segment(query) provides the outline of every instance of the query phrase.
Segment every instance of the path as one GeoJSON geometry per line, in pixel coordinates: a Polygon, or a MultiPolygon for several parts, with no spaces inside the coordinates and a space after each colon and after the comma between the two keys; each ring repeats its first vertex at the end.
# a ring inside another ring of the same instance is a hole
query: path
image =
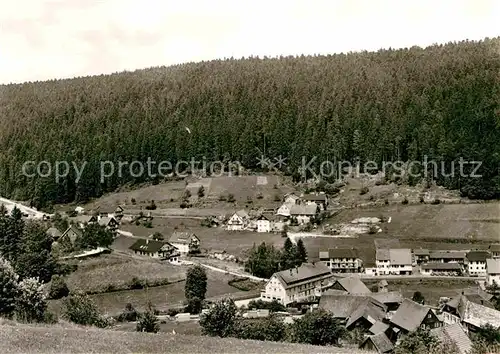
{"type": "Polygon", "coordinates": [[[258,281],[268,281],[269,279],[257,277],[249,274],[245,273],[230,271],[216,267],[204,264],[200,262],[186,261],[182,261],[183,264],[197,264],[203,267],[214,271],[232,275],[239,277],[243,277],[258,281]]]}
{"type": "Polygon", "coordinates": [[[369,279],[376,280],[397,280],[401,279],[410,280],[424,279],[439,280],[447,280],[451,279],[456,280],[474,280],[478,281],[484,279],[484,277],[459,276],[433,276],[417,274],[413,275],[385,275],[375,276],[371,275],[359,274],[359,279],[371,280],[369,279]]]}
{"type": "Polygon", "coordinates": [[[313,237],[334,238],[357,238],[360,236],[356,235],[326,235],[321,233],[315,232],[317,233],[309,232],[297,232],[299,233],[288,232],[287,235],[294,244],[296,244],[297,240],[301,238],[313,237]]]}
{"type": "Polygon", "coordinates": [[[11,200],[1,197],[0,198],[0,204],[2,204],[10,211],[15,207],[16,207],[22,212],[32,216],[37,219],[42,219],[44,215],[51,217],[54,215],[52,214],[51,214],[40,212],[32,208],[27,207],[21,204],[11,200]]]}

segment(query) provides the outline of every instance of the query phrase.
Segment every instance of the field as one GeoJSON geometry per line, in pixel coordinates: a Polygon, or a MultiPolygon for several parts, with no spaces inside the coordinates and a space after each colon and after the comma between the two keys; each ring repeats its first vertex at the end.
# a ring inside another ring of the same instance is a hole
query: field
{"type": "Polygon", "coordinates": [[[243,353],[247,354],[254,353],[295,353],[299,354],[318,353],[347,353],[356,354],[361,352],[356,350],[330,347],[323,347],[285,343],[279,343],[209,337],[201,336],[196,337],[174,334],[153,334],[85,328],[71,325],[39,326],[0,324],[0,353],[47,353],[54,354],[63,352],[68,353],[182,353],[188,354],[204,352],[215,353],[243,353]]]}
{"type": "MultiPolygon", "coordinates": [[[[453,297],[460,294],[462,290],[469,288],[478,288],[474,281],[470,280],[451,279],[447,280],[419,279],[411,280],[403,279],[401,280],[387,280],[389,285],[388,287],[389,291],[398,291],[402,293],[405,298],[412,298],[415,291],[420,291],[426,300],[426,304],[433,305],[437,305],[440,297],[453,297]]],[[[373,285],[377,284],[376,280],[364,280],[363,281],[369,288],[373,285]]]]}
{"type": "MultiPolygon", "coordinates": [[[[128,290],[89,295],[103,313],[113,315],[121,313],[125,307],[127,303],[131,303],[137,310],[144,310],[150,301],[158,310],[166,310],[171,307],[177,307],[182,305],[185,299],[184,294],[185,280],[168,285],[152,287],[146,289],[128,290]]],[[[216,298],[223,297],[227,295],[238,296],[247,296],[250,294],[259,294],[260,290],[254,290],[249,292],[241,291],[227,283],[236,277],[218,272],[208,270],[207,273],[208,282],[206,298],[216,298]]],[[[62,304],[62,300],[51,300],[49,303],[49,309],[57,314],[61,314],[62,304]]]]}
{"type": "Polygon", "coordinates": [[[69,275],[66,280],[70,291],[79,290],[89,292],[101,292],[106,290],[110,285],[116,288],[122,288],[128,284],[134,278],[145,280],[149,282],[164,281],[174,282],[185,279],[186,268],[181,266],[175,266],[162,262],[148,259],[142,260],[112,254],[108,255],[102,255],[97,258],[93,258],[82,261],[72,261],[67,263],[78,264],[78,269],[69,275]]]}

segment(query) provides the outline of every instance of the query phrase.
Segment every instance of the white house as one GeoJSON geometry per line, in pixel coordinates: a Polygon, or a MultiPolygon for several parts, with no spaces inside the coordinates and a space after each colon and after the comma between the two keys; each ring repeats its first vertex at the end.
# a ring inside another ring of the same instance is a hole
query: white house
{"type": "Polygon", "coordinates": [[[263,233],[267,233],[271,232],[271,225],[272,223],[270,219],[263,214],[257,218],[257,232],[263,233]]]}
{"type": "Polygon", "coordinates": [[[129,248],[137,255],[147,256],[153,258],[161,258],[168,259],[172,263],[177,264],[181,261],[179,261],[180,254],[177,248],[168,242],[145,239],[139,239],[129,248]]]}
{"type": "Polygon", "coordinates": [[[486,281],[488,285],[493,285],[493,283],[496,283],[499,287],[500,285],[500,259],[487,259],[486,262],[486,281]]]}
{"type": "Polygon", "coordinates": [[[309,205],[293,205],[291,208],[290,213],[291,217],[296,219],[298,224],[301,225],[305,224],[310,223],[312,217],[314,217],[318,212],[318,206],[315,204],[311,204],[309,205]]]}
{"type": "Polygon", "coordinates": [[[320,209],[321,210],[326,210],[328,204],[328,200],[326,194],[322,193],[318,193],[320,194],[306,194],[301,197],[301,199],[304,203],[305,204],[309,204],[313,203],[317,205],[320,209]]]}
{"type": "Polygon", "coordinates": [[[183,232],[175,231],[172,235],[169,241],[172,245],[178,249],[181,254],[185,254],[194,252],[199,251],[200,244],[200,240],[194,233],[188,232],[183,232]]]}
{"type": "Polygon", "coordinates": [[[359,257],[357,249],[351,248],[331,248],[326,251],[320,251],[319,254],[320,261],[324,263],[328,267],[335,273],[357,273],[361,272],[363,263],[359,257]]]}
{"type": "Polygon", "coordinates": [[[232,231],[237,231],[244,230],[247,226],[249,222],[249,217],[248,213],[244,210],[240,210],[236,212],[230,217],[230,218],[227,224],[227,230],[232,231]]]}
{"type": "Polygon", "coordinates": [[[295,301],[299,302],[308,300],[315,296],[320,296],[326,289],[332,285],[335,279],[329,268],[321,263],[304,263],[299,267],[286,270],[280,272],[274,273],[267,283],[264,290],[261,293],[261,300],[270,302],[276,300],[285,306],[295,301]]]}
{"type": "Polygon", "coordinates": [[[489,252],[491,253],[491,257],[495,259],[496,258],[500,258],[500,244],[491,244],[489,247],[489,252]]]}
{"type": "Polygon", "coordinates": [[[491,258],[491,256],[488,251],[474,250],[467,253],[465,261],[469,275],[473,276],[486,277],[486,259],[491,258]]]}
{"type": "Polygon", "coordinates": [[[285,203],[279,207],[276,213],[276,215],[282,215],[280,216],[290,217],[290,213],[291,207],[295,204],[291,204],[285,203]]]}
{"type": "Polygon", "coordinates": [[[289,205],[293,205],[297,204],[297,202],[300,198],[296,195],[292,193],[286,195],[285,194],[284,203],[289,205]]]}
{"type": "Polygon", "coordinates": [[[75,212],[79,214],[82,214],[85,210],[83,207],[79,206],[78,205],[75,209],[75,212]]]}
{"type": "Polygon", "coordinates": [[[438,262],[433,263],[426,263],[421,265],[421,273],[425,275],[452,275],[459,276],[462,272],[462,267],[460,263],[448,262],[450,263],[438,262]]]}
{"type": "Polygon", "coordinates": [[[377,275],[411,275],[413,270],[412,265],[412,254],[410,249],[376,249],[376,259],[377,275]]]}

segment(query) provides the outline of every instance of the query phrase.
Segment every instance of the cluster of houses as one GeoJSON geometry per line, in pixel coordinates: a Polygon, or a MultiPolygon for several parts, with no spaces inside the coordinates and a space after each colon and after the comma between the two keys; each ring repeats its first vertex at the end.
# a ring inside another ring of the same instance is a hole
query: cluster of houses
{"type": "Polygon", "coordinates": [[[251,215],[244,210],[237,211],[229,217],[226,226],[227,230],[234,231],[250,230],[260,232],[280,232],[284,230],[286,225],[294,224],[297,225],[305,225],[311,223],[315,217],[327,208],[328,204],[327,194],[318,193],[320,194],[306,194],[299,196],[292,194],[285,195],[283,204],[276,210],[266,210],[256,215],[251,215]]]}
{"type": "MultiPolygon", "coordinates": [[[[487,293],[480,288],[465,291],[438,307],[430,307],[405,298],[400,292],[388,290],[388,283],[383,279],[373,293],[357,276],[336,277],[329,267],[322,262],[304,263],[299,267],[275,273],[268,281],[260,297],[262,301],[277,301],[284,305],[305,304],[312,304],[312,308],[320,308],[330,312],[345,325],[347,330],[361,329],[364,334],[364,339],[360,345],[362,349],[391,354],[401,336],[420,328],[429,329],[442,340],[451,341],[456,345],[460,353],[467,353],[471,348],[470,333],[474,333],[483,325],[488,323],[496,327],[500,327],[500,311],[496,311],[492,303],[493,295],[487,293]]],[[[336,256],[335,252],[327,256],[334,260],[336,256]]],[[[399,257],[396,251],[395,258],[399,257]]]]}
{"type": "Polygon", "coordinates": [[[494,282],[500,285],[500,244],[491,244],[488,250],[454,251],[431,251],[423,249],[393,248],[385,249],[381,248],[376,250],[376,256],[375,267],[364,267],[363,261],[359,256],[357,249],[345,247],[330,248],[319,252],[319,261],[336,273],[363,273],[376,276],[381,275],[409,275],[419,272],[423,275],[458,276],[465,274],[485,278],[489,286],[494,282]]]}

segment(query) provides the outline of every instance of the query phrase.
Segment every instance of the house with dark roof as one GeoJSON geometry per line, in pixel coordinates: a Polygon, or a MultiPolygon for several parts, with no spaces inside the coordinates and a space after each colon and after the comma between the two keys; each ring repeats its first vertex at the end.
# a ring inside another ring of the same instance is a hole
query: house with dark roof
{"type": "Polygon", "coordinates": [[[271,301],[276,300],[285,306],[294,302],[305,302],[318,296],[332,285],[334,281],[333,275],[328,267],[321,263],[304,263],[299,267],[294,268],[274,273],[266,284],[264,289],[261,293],[260,298],[264,301],[271,301]]]}
{"type": "Polygon", "coordinates": [[[362,272],[363,268],[363,261],[359,258],[359,254],[357,249],[344,247],[345,248],[338,247],[334,248],[331,248],[326,251],[319,251],[319,257],[320,261],[324,263],[328,267],[335,273],[358,273],[362,272]]]}
{"type": "Polygon", "coordinates": [[[392,353],[394,349],[394,345],[393,344],[384,332],[376,334],[367,336],[365,340],[360,344],[359,348],[363,350],[371,351],[375,351],[381,354],[392,353]]]}
{"type": "Polygon", "coordinates": [[[299,225],[302,225],[310,223],[312,218],[318,214],[319,208],[316,204],[311,204],[307,205],[301,204],[300,205],[296,204],[291,206],[290,211],[290,217],[296,220],[299,225]]]}
{"type": "Polygon", "coordinates": [[[99,225],[104,227],[108,230],[114,233],[115,233],[117,229],[119,224],[117,220],[113,217],[99,217],[98,219],[98,223],[99,225]]]}
{"type": "Polygon", "coordinates": [[[492,258],[497,259],[495,258],[500,258],[500,244],[491,244],[488,249],[488,250],[490,253],[492,258]]]}
{"type": "Polygon", "coordinates": [[[458,276],[462,274],[463,270],[461,264],[457,263],[447,263],[437,262],[435,263],[430,263],[422,264],[420,268],[423,275],[433,275],[440,276],[444,275],[449,276],[458,276]]]}
{"type": "Polygon", "coordinates": [[[238,211],[237,211],[233,214],[232,214],[227,223],[227,230],[232,231],[240,231],[245,229],[248,225],[250,221],[250,217],[248,213],[244,210],[243,209],[238,211]]]}
{"type": "Polygon", "coordinates": [[[71,224],[61,236],[58,240],[58,243],[70,247],[74,246],[77,239],[82,237],[83,233],[83,231],[76,226],[71,224]]]}
{"type": "Polygon", "coordinates": [[[415,262],[418,264],[425,263],[429,262],[430,251],[427,249],[414,249],[413,251],[415,262]]]}
{"type": "Polygon", "coordinates": [[[487,284],[491,286],[495,283],[496,285],[500,286],[500,259],[487,259],[486,262],[486,280],[487,284]]]}
{"type": "Polygon", "coordinates": [[[491,258],[491,254],[487,251],[481,250],[474,250],[467,253],[465,262],[469,275],[473,276],[477,276],[486,277],[486,259],[491,258]]]}
{"type": "Polygon", "coordinates": [[[371,293],[370,296],[374,299],[387,306],[389,312],[390,311],[395,311],[397,310],[404,299],[403,295],[400,292],[396,291],[393,291],[389,292],[383,292],[371,293]]]}
{"type": "Polygon", "coordinates": [[[271,217],[264,214],[262,214],[256,219],[257,225],[257,232],[263,233],[267,233],[271,232],[272,226],[272,222],[271,217]]]}
{"type": "Polygon", "coordinates": [[[405,299],[390,320],[390,326],[399,329],[400,333],[404,334],[415,331],[420,328],[425,329],[431,329],[441,327],[442,323],[432,309],[423,305],[417,303],[408,299],[405,299]]]}
{"type": "Polygon", "coordinates": [[[395,248],[387,249],[379,249],[379,247],[376,251],[376,261],[377,275],[411,275],[413,270],[413,260],[412,253],[410,249],[395,248]]]}
{"type": "Polygon", "coordinates": [[[446,344],[451,344],[455,349],[458,354],[469,354],[472,348],[472,343],[470,339],[462,326],[458,323],[450,325],[446,325],[442,327],[433,329],[431,330],[431,334],[437,337],[441,343],[446,344]]]}
{"type": "Polygon", "coordinates": [[[335,290],[345,291],[346,292],[353,295],[358,294],[372,294],[369,288],[357,277],[346,277],[344,278],[340,278],[336,280],[331,288],[335,290]]]}
{"type": "Polygon", "coordinates": [[[439,263],[437,262],[446,263],[461,263],[461,264],[465,262],[466,252],[464,251],[433,251],[429,253],[429,258],[428,262],[431,263],[439,263]]]}
{"type": "Polygon", "coordinates": [[[442,309],[443,323],[450,324],[460,323],[464,328],[467,333],[471,332],[475,332],[482,326],[489,323],[495,327],[500,327],[500,311],[495,310],[491,303],[490,303],[481,296],[477,296],[462,294],[445,303],[442,309]]]}
{"type": "Polygon", "coordinates": [[[93,215],[80,215],[72,219],[73,223],[74,221],[78,227],[82,229],[85,228],[86,225],[96,223],[98,222],[97,216],[93,215]]]}
{"type": "Polygon", "coordinates": [[[318,193],[316,194],[304,194],[300,199],[300,203],[303,204],[311,204],[313,203],[317,205],[320,209],[321,210],[326,210],[328,203],[328,199],[326,194],[322,193],[318,193]]]}
{"type": "Polygon", "coordinates": [[[133,244],[128,248],[133,251],[137,255],[147,256],[152,258],[156,258],[167,259],[172,263],[179,263],[180,252],[173,245],[168,242],[146,239],[139,239],[133,244]]]}
{"type": "Polygon", "coordinates": [[[191,253],[198,252],[200,248],[200,240],[194,233],[186,231],[175,231],[170,238],[169,241],[172,245],[178,249],[181,254],[186,254],[191,253]]]}
{"type": "Polygon", "coordinates": [[[57,241],[62,235],[62,233],[57,229],[58,228],[52,227],[46,231],[47,235],[48,235],[53,239],[51,240],[57,241]]]}

